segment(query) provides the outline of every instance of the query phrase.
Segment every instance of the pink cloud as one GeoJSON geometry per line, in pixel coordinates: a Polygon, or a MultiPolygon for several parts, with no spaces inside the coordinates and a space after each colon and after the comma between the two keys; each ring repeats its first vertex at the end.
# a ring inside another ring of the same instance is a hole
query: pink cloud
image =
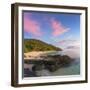
{"type": "Polygon", "coordinates": [[[54,19],[51,20],[51,26],[53,31],[52,35],[53,33],[53,36],[58,36],[64,34],[64,33],[69,31],[69,28],[66,28],[61,24],[62,23],[54,19]]]}
{"type": "Polygon", "coordinates": [[[32,34],[36,36],[41,36],[42,34],[42,32],[40,30],[40,24],[36,21],[31,19],[26,15],[24,18],[24,30],[27,32],[32,34]]]}

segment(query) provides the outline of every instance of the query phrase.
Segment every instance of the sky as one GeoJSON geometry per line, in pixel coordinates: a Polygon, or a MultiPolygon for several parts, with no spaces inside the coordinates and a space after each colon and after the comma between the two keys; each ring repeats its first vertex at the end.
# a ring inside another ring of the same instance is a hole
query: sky
{"type": "Polygon", "coordinates": [[[80,14],[76,14],[64,13],[58,13],[44,12],[28,11],[23,11],[23,27],[24,35],[24,39],[38,39],[45,42],[56,46],[59,47],[67,49],[77,48],[80,47],[80,14]]]}

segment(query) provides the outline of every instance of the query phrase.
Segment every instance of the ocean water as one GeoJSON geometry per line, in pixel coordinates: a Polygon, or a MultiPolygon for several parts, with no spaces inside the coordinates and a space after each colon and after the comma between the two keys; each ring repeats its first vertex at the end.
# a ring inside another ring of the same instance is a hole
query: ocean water
{"type": "Polygon", "coordinates": [[[80,65],[79,58],[77,62],[77,60],[69,66],[67,67],[62,67],[57,70],[53,72],[48,71],[50,70],[44,69],[36,71],[36,74],[39,76],[58,76],[71,75],[80,75],[80,65]]]}
{"type": "MultiPolygon", "coordinates": [[[[74,63],[68,67],[64,67],[59,69],[51,74],[52,76],[63,75],[80,75],[80,62],[79,61],[75,63],[74,63]]],[[[79,59],[78,58],[78,60],[79,60],[79,59]]]]}
{"type": "MultiPolygon", "coordinates": [[[[58,52],[55,54],[65,55],[63,54],[67,55],[68,53],[68,56],[72,57],[74,59],[73,63],[70,63],[72,64],[66,67],[62,67],[53,72],[50,72],[49,70],[42,68],[44,69],[38,70],[34,73],[32,72],[31,71],[31,67],[34,65],[30,64],[24,64],[25,67],[23,68],[29,68],[30,72],[30,73],[27,74],[29,75],[24,76],[26,77],[30,75],[29,74],[31,74],[33,74],[29,76],[36,77],[35,76],[35,75],[38,76],[59,76],[72,75],[80,75],[80,61],[79,54],[75,53],[77,52],[73,53],[72,51],[66,51],[68,52],[63,53],[65,52],[58,52]]],[[[26,70],[27,72],[29,71],[27,70],[26,70]]],[[[25,70],[24,73],[25,75],[25,70]]]]}

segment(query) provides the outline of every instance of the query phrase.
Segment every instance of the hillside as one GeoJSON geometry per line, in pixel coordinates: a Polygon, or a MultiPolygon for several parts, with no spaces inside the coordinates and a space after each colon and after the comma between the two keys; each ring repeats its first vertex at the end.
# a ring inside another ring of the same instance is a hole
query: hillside
{"type": "Polygon", "coordinates": [[[42,41],[34,39],[24,39],[24,52],[27,53],[25,52],[36,51],[61,51],[62,49],[54,46],[46,43],[42,41]]]}

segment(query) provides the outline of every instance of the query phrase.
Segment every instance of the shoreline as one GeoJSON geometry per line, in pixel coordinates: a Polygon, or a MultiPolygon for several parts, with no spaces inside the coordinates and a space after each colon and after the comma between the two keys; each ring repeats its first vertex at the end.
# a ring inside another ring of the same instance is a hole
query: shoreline
{"type": "Polygon", "coordinates": [[[41,56],[44,57],[42,56],[53,55],[57,55],[55,54],[61,51],[30,51],[32,52],[24,53],[24,59],[28,59],[27,60],[31,59],[35,59],[39,58],[40,59],[39,57],[41,56]]]}

